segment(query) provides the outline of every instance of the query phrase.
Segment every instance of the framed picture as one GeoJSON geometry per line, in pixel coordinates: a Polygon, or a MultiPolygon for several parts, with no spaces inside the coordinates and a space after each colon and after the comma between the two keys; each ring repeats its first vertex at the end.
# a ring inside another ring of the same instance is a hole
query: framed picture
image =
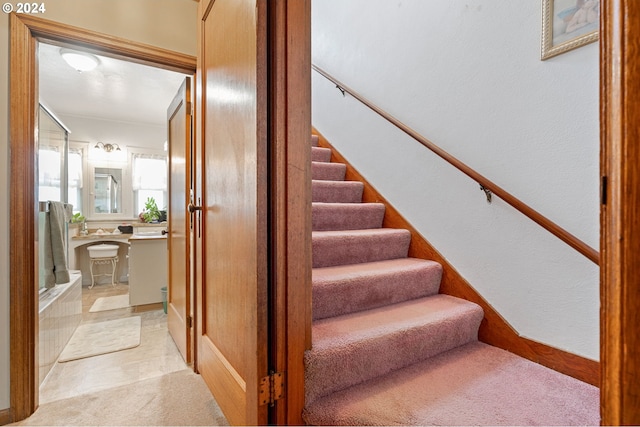
{"type": "Polygon", "coordinates": [[[598,36],[600,12],[600,0],[542,0],[542,40],[541,61],[598,40],[598,36]]]}

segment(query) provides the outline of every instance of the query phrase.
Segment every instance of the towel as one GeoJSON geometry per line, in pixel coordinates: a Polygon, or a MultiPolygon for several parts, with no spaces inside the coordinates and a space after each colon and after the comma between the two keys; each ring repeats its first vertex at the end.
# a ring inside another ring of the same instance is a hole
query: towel
{"type": "Polygon", "coordinates": [[[41,245],[41,253],[43,258],[40,261],[40,268],[43,279],[44,288],[49,289],[55,286],[55,279],[53,258],[51,248],[50,213],[48,212],[42,212],[39,218],[44,223],[42,232],[40,245],[41,245]]]}
{"type": "Polygon", "coordinates": [[[45,287],[50,288],[56,284],[67,283],[70,279],[67,263],[67,248],[66,224],[72,217],[73,205],[61,203],[63,202],[49,201],[48,221],[45,219],[45,242],[43,242],[45,254],[45,287]]]}

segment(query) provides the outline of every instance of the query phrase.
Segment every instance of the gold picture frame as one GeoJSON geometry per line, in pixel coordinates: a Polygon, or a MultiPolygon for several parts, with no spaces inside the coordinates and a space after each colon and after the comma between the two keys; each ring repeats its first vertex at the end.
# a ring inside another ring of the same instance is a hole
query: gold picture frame
{"type": "Polygon", "coordinates": [[[542,0],[542,32],[541,61],[558,55],[598,40],[598,36],[600,12],[600,0],[542,0]]]}

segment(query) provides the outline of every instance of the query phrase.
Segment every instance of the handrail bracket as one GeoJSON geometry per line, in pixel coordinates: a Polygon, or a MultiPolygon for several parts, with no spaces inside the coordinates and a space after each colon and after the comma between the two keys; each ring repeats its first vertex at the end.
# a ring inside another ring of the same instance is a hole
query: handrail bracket
{"type": "Polygon", "coordinates": [[[487,203],[491,204],[492,202],[492,191],[487,188],[481,184],[480,185],[480,190],[484,191],[486,196],[487,203]]]}

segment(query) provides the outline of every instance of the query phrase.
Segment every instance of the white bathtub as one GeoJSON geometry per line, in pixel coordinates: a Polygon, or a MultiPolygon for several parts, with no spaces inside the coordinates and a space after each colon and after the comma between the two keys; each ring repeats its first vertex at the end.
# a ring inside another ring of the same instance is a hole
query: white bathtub
{"type": "Polygon", "coordinates": [[[42,383],[82,319],[82,277],[80,271],[71,271],[70,276],[70,282],[57,285],[41,293],[39,299],[39,382],[42,383]]]}

